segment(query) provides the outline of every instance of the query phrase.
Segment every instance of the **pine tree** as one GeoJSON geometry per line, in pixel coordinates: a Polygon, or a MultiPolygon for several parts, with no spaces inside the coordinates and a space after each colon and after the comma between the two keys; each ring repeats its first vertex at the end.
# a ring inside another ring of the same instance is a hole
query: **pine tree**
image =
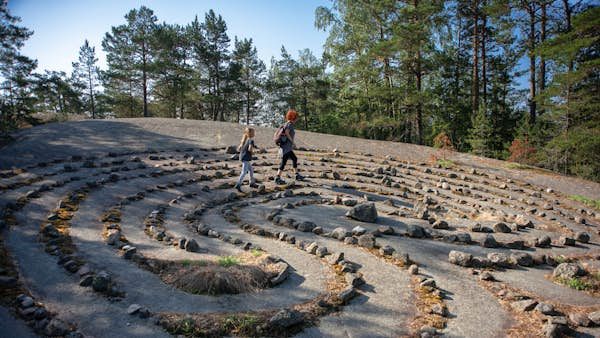
{"type": "Polygon", "coordinates": [[[75,81],[81,83],[84,88],[85,88],[89,98],[89,105],[92,115],[92,119],[96,119],[95,96],[95,92],[98,85],[98,79],[99,69],[96,65],[98,60],[95,54],[95,47],[90,46],[88,40],[86,39],[80,49],[79,54],[78,62],[72,63],[73,71],[73,77],[75,81]]]}
{"type": "MultiPolygon", "coordinates": [[[[232,62],[236,64],[239,69],[239,91],[242,97],[242,105],[245,111],[245,123],[249,125],[253,115],[255,106],[262,96],[262,88],[261,83],[263,79],[265,71],[265,64],[258,57],[257,50],[252,44],[252,39],[245,39],[239,40],[235,36],[234,43],[234,49],[232,57],[232,62]]],[[[240,120],[238,113],[238,124],[240,120]]]]}

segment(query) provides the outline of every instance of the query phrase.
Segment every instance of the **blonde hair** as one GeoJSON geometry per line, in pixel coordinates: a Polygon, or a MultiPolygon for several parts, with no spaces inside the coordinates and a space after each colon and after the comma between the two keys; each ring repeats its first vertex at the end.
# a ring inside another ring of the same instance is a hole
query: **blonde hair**
{"type": "Polygon", "coordinates": [[[238,152],[242,148],[244,144],[249,138],[254,136],[255,130],[254,132],[254,128],[248,127],[246,128],[245,129],[244,134],[238,147],[238,152]]]}

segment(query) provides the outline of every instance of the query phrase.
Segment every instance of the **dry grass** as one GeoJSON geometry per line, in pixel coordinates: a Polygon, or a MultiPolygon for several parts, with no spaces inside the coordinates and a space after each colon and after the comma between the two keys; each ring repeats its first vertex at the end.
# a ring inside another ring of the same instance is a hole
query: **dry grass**
{"type": "Polygon", "coordinates": [[[430,289],[421,287],[419,279],[414,276],[411,283],[411,287],[416,295],[415,304],[418,312],[413,320],[409,323],[409,328],[414,335],[419,336],[416,333],[424,326],[430,326],[439,329],[445,328],[447,322],[446,318],[439,315],[430,313],[430,309],[437,304],[441,305],[442,307],[446,307],[441,297],[430,290],[430,289]]]}

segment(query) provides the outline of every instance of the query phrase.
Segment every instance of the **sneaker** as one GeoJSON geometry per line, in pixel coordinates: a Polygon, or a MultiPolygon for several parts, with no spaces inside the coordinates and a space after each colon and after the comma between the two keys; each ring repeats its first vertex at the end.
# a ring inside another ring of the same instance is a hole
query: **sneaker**
{"type": "Polygon", "coordinates": [[[234,188],[240,192],[243,192],[240,185],[239,184],[235,184],[234,188]]]}
{"type": "Polygon", "coordinates": [[[249,186],[252,188],[257,188],[260,186],[256,183],[251,183],[249,186]]]}
{"type": "Polygon", "coordinates": [[[281,177],[276,177],[275,179],[275,183],[278,184],[285,184],[285,181],[280,178],[281,177]]]}
{"type": "Polygon", "coordinates": [[[296,174],[295,179],[299,181],[303,181],[304,179],[304,177],[302,175],[298,174],[296,174]]]}

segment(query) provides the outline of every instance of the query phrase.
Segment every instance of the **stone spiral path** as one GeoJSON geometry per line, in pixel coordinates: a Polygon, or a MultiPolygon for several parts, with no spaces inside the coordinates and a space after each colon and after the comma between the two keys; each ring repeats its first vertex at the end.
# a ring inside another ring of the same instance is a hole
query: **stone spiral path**
{"type": "Polygon", "coordinates": [[[3,169],[0,173],[0,282],[2,286],[0,320],[13,324],[0,327],[0,336],[130,337],[203,336],[393,337],[418,336],[482,337],[571,335],[584,337],[600,335],[599,323],[594,321],[600,308],[599,292],[579,291],[559,283],[551,276],[558,263],[572,262],[600,280],[600,213],[568,198],[562,191],[518,177],[461,164],[448,167],[374,152],[346,151],[307,146],[297,150],[304,181],[287,180],[288,185],[274,185],[272,178],[277,166],[276,148],[268,148],[255,154],[254,167],[260,187],[256,190],[243,185],[244,194],[232,189],[241,168],[227,147],[237,142],[238,133],[221,132],[210,123],[210,137],[190,137],[190,129],[178,136],[152,135],[142,124],[83,123],[77,136],[36,128],[17,137],[16,143],[0,151],[3,169]],[[157,272],[156,264],[213,264],[229,257],[245,257],[236,263],[244,267],[252,255],[282,269],[266,288],[237,294],[192,294],[165,282],[165,276],[157,272]],[[377,210],[376,218],[369,220],[364,210],[377,210]],[[29,154],[19,151],[37,139],[29,154]],[[203,324],[217,326],[219,331],[204,331],[203,324]],[[149,148],[139,140],[155,140],[149,148]]]}

